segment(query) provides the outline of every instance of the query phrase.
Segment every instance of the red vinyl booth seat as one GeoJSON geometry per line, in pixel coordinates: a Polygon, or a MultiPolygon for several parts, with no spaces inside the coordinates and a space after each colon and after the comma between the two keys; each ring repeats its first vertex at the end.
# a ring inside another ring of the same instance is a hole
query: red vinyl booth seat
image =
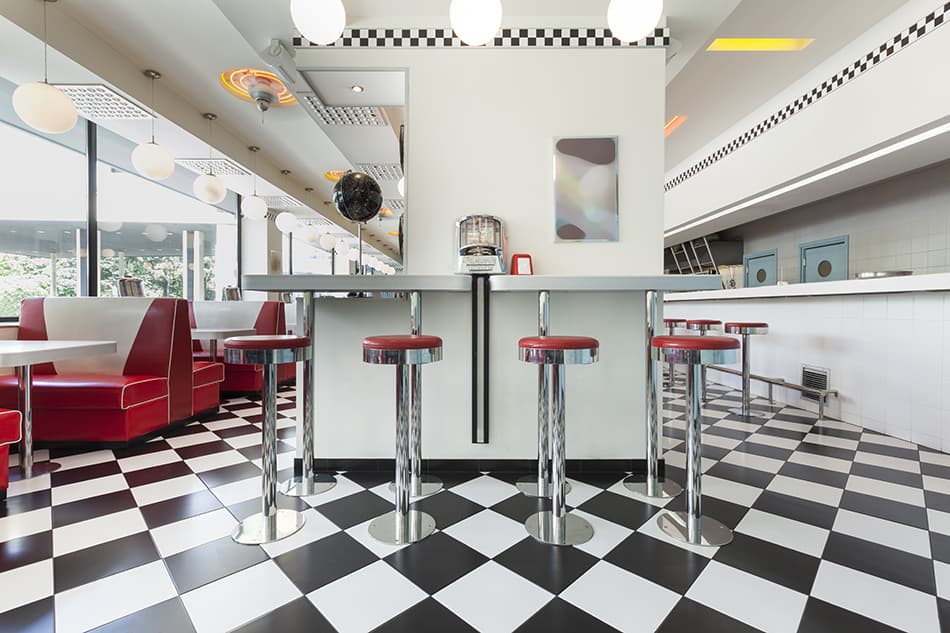
{"type": "MultiPolygon", "coordinates": [[[[254,329],[256,335],[283,335],[287,333],[285,315],[285,303],[274,301],[255,302],[251,301],[217,302],[212,301],[189,302],[191,328],[229,328],[254,329]]],[[[224,368],[224,379],[220,386],[220,392],[237,393],[260,392],[263,384],[263,367],[259,365],[252,365],[225,363],[224,368]]],[[[278,383],[286,383],[296,378],[296,364],[285,364],[277,367],[278,383]]],[[[193,341],[193,354],[196,361],[211,361],[205,341],[193,341]]],[[[223,341],[219,341],[217,362],[223,362],[223,341]]]]}
{"type": "Polygon", "coordinates": [[[19,412],[14,410],[0,410],[0,499],[4,498],[8,487],[9,475],[8,467],[9,457],[9,445],[20,441],[21,416],[19,412]]]}

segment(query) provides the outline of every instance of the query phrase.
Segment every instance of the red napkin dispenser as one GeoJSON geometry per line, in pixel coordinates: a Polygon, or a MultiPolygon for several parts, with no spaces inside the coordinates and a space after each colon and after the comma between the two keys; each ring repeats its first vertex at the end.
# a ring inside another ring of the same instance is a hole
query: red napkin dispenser
{"type": "Polygon", "coordinates": [[[527,254],[513,254],[509,271],[510,275],[533,275],[533,265],[531,256],[527,254]]]}

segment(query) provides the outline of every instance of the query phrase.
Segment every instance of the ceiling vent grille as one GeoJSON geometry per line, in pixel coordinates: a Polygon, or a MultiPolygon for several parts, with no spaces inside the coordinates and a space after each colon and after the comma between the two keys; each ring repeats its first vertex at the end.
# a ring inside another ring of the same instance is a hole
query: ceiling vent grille
{"type": "Polygon", "coordinates": [[[147,120],[153,118],[149,112],[105,85],[97,84],[56,84],[56,86],[70,98],[84,118],[96,120],[147,120]]]}
{"type": "MultiPolygon", "coordinates": [[[[817,389],[827,389],[830,381],[830,371],[826,369],[803,365],[802,370],[801,384],[806,387],[817,389]]],[[[802,397],[816,402],[820,400],[820,396],[807,392],[803,392],[802,397]]]]}
{"type": "Polygon", "coordinates": [[[197,173],[202,174],[213,173],[220,176],[250,176],[250,172],[241,167],[237,163],[225,158],[181,158],[174,161],[179,165],[197,173]]]}
{"type": "Polygon", "coordinates": [[[381,108],[368,106],[325,106],[315,96],[304,96],[305,103],[313,110],[324,125],[331,126],[385,126],[389,124],[381,108]]]}
{"type": "Polygon", "coordinates": [[[330,227],[339,228],[331,222],[325,218],[321,217],[308,217],[310,218],[301,219],[301,223],[311,226],[330,227]]]}
{"type": "Polygon", "coordinates": [[[261,196],[266,201],[269,208],[273,209],[284,210],[294,208],[299,208],[305,206],[302,202],[291,196],[285,195],[279,195],[275,196],[261,196]]]}
{"type": "Polygon", "coordinates": [[[359,164],[356,166],[358,170],[368,175],[377,180],[399,180],[404,175],[401,166],[397,163],[394,164],[359,164]]]}

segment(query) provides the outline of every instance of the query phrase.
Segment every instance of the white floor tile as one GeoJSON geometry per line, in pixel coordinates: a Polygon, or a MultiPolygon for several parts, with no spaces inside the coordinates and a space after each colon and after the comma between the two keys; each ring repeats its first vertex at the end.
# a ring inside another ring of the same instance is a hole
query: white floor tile
{"type": "Polygon", "coordinates": [[[163,562],[156,561],[55,595],[56,628],[58,633],[80,633],[172,598],[177,594],[163,562]]]}
{"type": "MultiPolygon", "coordinates": [[[[669,504],[672,499],[655,498],[651,498],[640,495],[627,489],[623,484],[623,480],[621,480],[608,488],[607,491],[626,497],[633,499],[639,502],[646,503],[653,506],[662,508],[669,504]]],[[[667,460],[666,464],[676,465],[667,460]]]]}
{"type": "Polygon", "coordinates": [[[574,547],[599,558],[603,557],[634,532],[630,529],[607,520],[580,510],[573,510],[572,513],[588,521],[594,529],[594,535],[592,540],[574,547]]]}
{"type": "Polygon", "coordinates": [[[48,507],[0,518],[0,543],[45,531],[51,530],[51,508],[48,507]]]}
{"type": "Polygon", "coordinates": [[[522,494],[515,486],[489,476],[481,476],[454,487],[452,492],[486,507],[492,506],[516,494],[522,494]]]}
{"type": "Polygon", "coordinates": [[[760,425],[752,423],[737,421],[739,420],[723,420],[716,423],[715,427],[722,428],[726,428],[751,433],[755,433],[760,429],[760,425]]]}
{"type": "Polygon", "coordinates": [[[773,419],[766,422],[764,426],[796,432],[805,433],[810,433],[812,430],[814,425],[783,420],[773,419]]]}
{"type": "Polygon", "coordinates": [[[245,434],[223,439],[225,442],[235,449],[239,449],[262,444],[262,438],[260,434],[245,434]]]}
{"type": "Polygon", "coordinates": [[[783,461],[746,452],[734,451],[726,456],[720,461],[733,465],[740,466],[774,474],[778,472],[785,464],[783,461]]]}
{"type": "Polygon", "coordinates": [[[253,477],[230,483],[211,489],[211,492],[226,506],[234,504],[261,496],[262,490],[262,482],[261,477],[253,477]]]}
{"type": "Polygon", "coordinates": [[[59,556],[144,531],[148,528],[138,508],[132,508],[127,510],[106,515],[60,527],[53,529],[53,556],[59,556]]]}
{"type": "Polygon", "coordinates": [[[844,534],[927,558],[931,558],[930,537],[928,531],[839,508],[833,527],[833,531],[844,534]]]}
{"type": "Polygon", "coordinates": [[[337,474],[336,477],[337,482],[335,486],[325,493],[304,498],[307,503],[313,507],[318,507],[322,505],[362,491],[364,488],[342,475],[337,474]]]}
{"type": "Polygon", "coordinates": [[[917,449],[916,445],[904,440],[890,436],[866,432],[862,434],[861,441],[901,448],[913,450],[917,449]]]}
{"type": "Polygon", "coordinates": [[[228,510],[222,508],[217,510],[152,529],[151,534],[161,556],[165,558],[230,534],[237,522],[228,510]]]}
{"type": "Polygon", "coordinates": [[[662,512],[650,518],[642,525],[638,528],[637,532],[644,534],[656,539],[707,558],[712,558],[718,551],[719,547],[706,547],[687,544],[677,540],[673,539],[660,529],[657,522],[662,512]]]}
{"type": "Polygon", "coordinates": [[[711,561],[690,588],[685,596],[767,633],[796,633],[808,596],[715,561],[711,561]]]}
{"type": "Polygon", "coordinates": [[[117,462],[121,471],[124,473],[181,461],[181,457],[173,450],[163,450],[136,456],[120,459],[117,462]]]}
{"type": "Polygon", "coordinates": [[[936,492],[947,495],[950,495],[950,480],[935,476],[923,475],[923,485],[925,490],[936,492]]]}
{"type": "Polygon", "coordinates": [[[944,453],[937,453],[923,450],[919,453],[921,462],[950,467],[950,454],[944,453]]]}
{"type": "Polygon", "coordinates": [[[934,561],[934,568],[935,574],[937,595],[941,598],[946,599],[950,599],[950,565],[947,564],[940,561],[934,561]]]}
{"type": "Polygon", "coordinates": [[[122,473],[55,487],[52,491],[52,505],[60,505],[117,491],[127,489],[128,485],[122,473]]]}
{"type": "Polygon", "coordinates": [[[858,446],[858,441],[838,437],[829,435],[823,435],[816,433],[811,433],[804,438],[803,442],[820,445],[828,447],[839,448],[846,450],[856,450],[858,446]]]}
{"type": "Polygon", "coordinates": [[[208,431],[201,432],[167,438],[166,441],[172,448],[179,448],[218,441],[221,439],[217,434],[208,431]]]}
{"type": "Polygon", "coordinates": [[[136,487],[131,489],[132,494],[139,507],[198,492],[206,489],[204,485],[196,475],[186,475],[180,477],[136,487]]]}
{"type": "Polygon", "coordinates": [[[380,542],[369,534],[369,526],[373,519],[371,519],[348,529],[345,532],[381,559],[408,546],[408,544],[396,545],[392,545],[380,542]]]}
{"type": "Polygon", "coordinates": [[[790,457],[789,462],[842,473],[850,473],[852,462],[826,456],[803,452],[796,452],[790,457]]]}
{"type": "Polygon", "coordinates": [[[743,442],[733,438],[707,433],[702,433],[702,441],[703,445],[710,445],[732,451],[743,442]]]}
{"type": "Polygon", "coordinates": [[[705,475],[702,479],[702,492],[703,496],[708,496],[727,501],[747,507],[751,507],[762,492],[762,489],[756,487],[709,475],[705,475]]]}
{"type": "Polygon", "coordinates": [[[242,454],[236,451],[223,451],[194,458],[186,459],[185,462],[193,472],[200,473],[241,463],[248,461],[242,454]]]}
{"type": "Polygon", "coordinates": [[[642,631],[653,631],[660,625],[680,599],[678,594],[604,561],[600,561],[560,594],[561,598],[625,633],[638,633],[642,631]]]}
{"type": "Polygon", "coordinates": [[[553,598],[552,594],[493,561],[488,561],[480,567],[436,593],[433,597],[447,608],[472,625],[476,630],[488,633],[512,632],[553,598]],[[478,600],[473,600],[472,596],[478,596],[478,600]]]}
{"type": "Polygon", "coordinates": [[[7,492],[8,497],[12,497],[48,489],[51,487],[50,475],[46,474],[16,481],[9,481],[7,492]]]}
{"type": "Polygon", "coordinates": [[[899,502],[925,507],[923,490],[902,485],[858,476],[852,474],[847,481],[846,490],[873,496],[877,496],[899,502]]]}
{"type": "Polygon", "coordinates": [[[794,450],[799,446],[800,442],[797,440],[769,435],[759,433],[751,436],[747,440],[748,442],[760,444],[788,450],[794,450]]]}
{"type": "Polygon", "coordinates": [[[247,421],[239,417],[234,417],[221,420],[210,421],[203,424],[205,428],[211,431],[215,431],[247,425],[247,421]]]}
{"type": "Polygon", "coordinates": [[[566,503],[573,507],[577,507],[601,493],[602,489],[598,488],[576,480],[569,478],[571,489],[566,496],[566,503]]]}
{"type": "MultiPolygon", "coordinates": [[[[3,589],[0,593],[0,613],[25,605],[53,595],[53,562],[51,558],[28,565],[22,566],[0,574],[0,585],[3,589]]],[[[2,615],[0,616],[0,625],[3,621],[2,615]]]]}
{"type": "Polygon", "coordinates": [[[305,519],[305,523],[302,529],[290,536],[275,542],[262,545],[267,554],[273,558],[307,544],[317,541],[340,531],[337,526],[315,510],[309,509],[302,512],[305,519]]]}
{"type": "Polygon", "coordinates": [[[378,561],[310,593],[306,596],[340,633],[367,633],[426,598],[427,594],[385,562],[378,561]]]}
{"type": "Polygon", "coordinates": [[[855,462],[869,465],[876,466],[918,474],[921,472],[919,462],[895,457],[859,451],[855,455],[855,462]]]}
{"type": "MultiPolygon", "coordinates": [[[[665,462],[670,465],[683,469],[686,469],[686,457],[685,453],[677,451],[669,451],[664,456],[665,462]]],[[[704,473],[714,466],[717,462],[713,459],[703,457],[701,460],[701,469],[704,473]]]]}
{"type": "MultiPolygon", "coordinates": [[[[197,633],[224,633],[271,611],[301,596],[299,589],[284,575],[273,561],[267,561],[191,591],[180,596],[197,633]]],[[[352,610],[354,605],[347,605],[352,610]]]]}
{"type": "Polygon", "coordinates": [[[59,472],[81,467],[93,465],[114,460],[115,456],[111,450],[99,450],[95,451],[84,452],[56,459],[55,462],[60,463],[60,469],[56,472],[59,472]]]}
{"type": "Polygon", "coordinates": [[[762,511],[751,509],[743,518],[737,526],[736,531],[816,557],[820,557],[824,550],[829,534],[828,530],[762,511]]]}
{"type": "Polygon", "coordinates": [[[449,535],[488,557],[492,558],[528,536],[524,525],[491,510],[485,510],[472,516],[445,529],[444,532],[449,535]]]}
{"type": "Polygon", "coordinates": [[[826,561],[822,561],[812,591],[812,596],[909,633],[932,633],[940,630],[937,614],[936,598],[905,586],[826,561]]]}
{"type": "Polygon", "coordinates": [[[768,486],[767,490],[837,507],[844,492],[839,488],[781,475],[777,475],[768,486]]]}
{"type": "Polygon", "coordinates": [[[928,520],[928,524],[930,531],[950,536],[950,513],[947,513],[932,509],[927,509],[928,520]]]}

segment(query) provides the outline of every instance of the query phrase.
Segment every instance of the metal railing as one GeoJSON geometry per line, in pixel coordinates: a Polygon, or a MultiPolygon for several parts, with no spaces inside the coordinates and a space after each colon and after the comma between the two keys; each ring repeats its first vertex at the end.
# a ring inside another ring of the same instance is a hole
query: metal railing
{"type": "MultiPolygon", "coordinates": [[[[778,386],[799,391],[798,392],[812,394],[818,398],[818,413],[819,419],[824,419],[826,400],[828,396],[838,397],[839,394],[837,389],[821,389],[810,387],[788,382],[781,378],[774,378],[751,374],[750,379],[768,384],[768,397],[770,405],[774,404],[773,391],[773,386],[778,386]]],[[[742,377],[741,370],[715,365],[709,365],[708,369],[722,372],[742,377]]]]}

